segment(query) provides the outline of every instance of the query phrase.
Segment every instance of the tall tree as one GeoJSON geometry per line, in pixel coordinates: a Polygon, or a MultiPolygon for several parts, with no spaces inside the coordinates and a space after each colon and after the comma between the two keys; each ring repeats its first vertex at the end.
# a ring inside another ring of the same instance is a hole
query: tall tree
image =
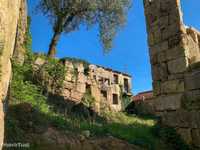
{"type": "Polygon", "coordinates": [[[81,24],[86,25],[89,29],[94,25],[98,25],[99,29],[99,35],[105,51],[109,51],[111,49],[112,45],[113,38],[115,37],[117,31],[123,26],[126,21],[127,12],[130,7],[130,0],[40,0],[38,7],[44,15],[48,17],[53,26],[54,33],[49,46],[48,57],[54,57],[56,52],[56,47],[60,37],[62,33],[68,33],[72,31],[77,30],[81,24]]]}

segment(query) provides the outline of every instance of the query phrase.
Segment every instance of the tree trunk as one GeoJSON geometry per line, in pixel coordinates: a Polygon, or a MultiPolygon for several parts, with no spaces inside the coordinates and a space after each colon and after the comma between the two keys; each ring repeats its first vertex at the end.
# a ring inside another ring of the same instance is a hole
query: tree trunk
{"type": "Polygon", "coordinates": [[[72,16],[67,16],[63,18],[59,18],[56,24],[53,37],[52,38],[51,42],[49,46],[48,57],[53,58],[55,57],[56,51],[56,47],[59,39],[63,30],[63,28],[67,26],[72,20],[74,16],[75,15],[70,15],[72,16]]]}
{"type": "Polygon", "coordinates": [[[48,53],[48,57],[54,58],[56,53],[56,47],[59,39],[62,32],[55,31],[50,44],[48,53]]]}

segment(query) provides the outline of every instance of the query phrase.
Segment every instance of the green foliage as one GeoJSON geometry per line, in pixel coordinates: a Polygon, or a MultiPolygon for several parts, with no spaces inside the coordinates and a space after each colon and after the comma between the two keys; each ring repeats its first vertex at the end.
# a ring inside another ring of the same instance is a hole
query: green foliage
{"type": "Polygon", "coordinates": [[[110,50],[112,46],[112,41],[120,27],[122,27],[126,21],[126,18],[127,12],[131,5],[130,6],[131,1],[129,0],[100,0],[102,1],[96,0],[40,0],[38,7],[44,15],[48,17],[53,26],[54,31],[58,33],[62,33],[63,32],[68,33],[75,30],[79,29],[79,26],[82,24],[86,25],[88,29],[89,28],[95,25],[98,25],[100,34],[100,40],[102,41],[104,49],[106,50],[110,50]]]}
{"type": "Polygon", "coordinates": [[[92,96],[90,91],[88,90],[87,89],[83,97],[81,102],[87,107],[92,108],[95,106],[95,101],[96,101],[94,97],[92,96]]]}
{"type": "Polygon", "coordinates": [[[51,78],[49,79],[53,81],[54,85],[58,86],[57,87],[57,88],[62,87],[63,82],[65,77],[66,70],[64,65],[57,59],[51,58],[47,58],[47,60],[45,64],[43,70],[44,68],[44,70],[48,75],[49,78],[51,78]]]}
{"type": "Polygon", "coordinates": [[[12,143],[24,141],[24,136],[23,138],[24,132],[20,127],[17,120],[9,116],[6,116],[5,125],[5,140],[8,141],[12,143]]]}
{"type": "Polygon", "coordinates": [[[125,110],[126,108],[131,102],[132,101],[131,96],[130,96],[125,93],[123,93],[122,98],[122,110],[125,110]]]}
{"type": "Polygon", "coordinates": [[[65,58],[60,59],[60,61],[67,61],[72,62],[72,63],[74,67],[75,68],[76,68],[76,64],[83,64],[84,70],[84,74],[87,75],[88,75],[89,71],[89,67],[90,63],[84,60],[77,58],[67,57],[63,57],[65,58]]]}
{"type": "Polygon", "coordinates": [[[23,102],[27,102],[32,104],[35,107],[42,111],[48,111],[48,106],[46,103],[46,97],[42,95],[43,90],[40,86],[33,84],[34,83],[30,80],[33,80],[32,75],[32,66],[28,64],[25,64],[22,66],[15,64],[13,64],[13,79],[11,83],[10,98],[10,103],[13,104],[18,104],[23,102]]]}
{"type": "Polygon", "coordinates": [[[123,85],[120,85],[120,96],[122,107],[123,112],[126,108],[131,102],[132,101],[131,96],[130,96],[123,92],[123,85]]]}

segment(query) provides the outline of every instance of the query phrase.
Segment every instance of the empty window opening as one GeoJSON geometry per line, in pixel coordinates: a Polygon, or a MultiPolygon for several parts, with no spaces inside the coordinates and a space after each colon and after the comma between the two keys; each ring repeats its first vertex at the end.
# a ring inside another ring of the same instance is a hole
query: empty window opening
{"type": "Polygon", "coordinates": [[[118,79],[119,81],[118,77],[119,76],[115,74],[113,75],[114,79],[114,84],[118,84],[118,79]]]}
{"type": "Polygon", "coordinates": [[[129,83],[127,78],[124,78],[124,90],[125,92],[129,92],[129,83]]]}
{"type": "Polygon", "coordinates": [[[117,94],[113,94],[113,103],[114,105],[118,105],[119,101],[118,103],[118,95],[117,94]]]}
{"type": "Polygon", "coordinates": [[[101,94],[103,98],[107,99],[107,91],[103,90],[101,90],[101,94]]]}
{"type": "Polygon", "coordinates": [[[110,80],[107,78],[105,78],[104,84],[109,85],[110,85],[110,80]]]}
{"type": "Polygon", "coordinates": [[[90,84],[86,84],[86,92],[91,94],[91,85],[90,84]]]}

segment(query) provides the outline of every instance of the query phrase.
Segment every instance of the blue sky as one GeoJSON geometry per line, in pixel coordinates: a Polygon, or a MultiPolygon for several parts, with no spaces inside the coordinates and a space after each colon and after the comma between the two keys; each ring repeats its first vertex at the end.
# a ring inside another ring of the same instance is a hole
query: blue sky
{"type": "MultiPolygon", "coordinates": [[[[57,47],[58,51],[57,53],[57,57],[74,57],[84,59],[91,63],[101,65],[112,68],[116,70],[122,71],[128,73],[132,75],[133,93],[135,94],[142,91],[151,90],[152,88],[152,81],[150,65],[149,59],[145,21],[143,8],[143,4],[142,0],[133,0],[133,6],[129,12],[128,16],[128,20],[126,25],[123,29],[119,31],[114,41],[112,51],[108,54],[104,55],[102,47],[99,41],[98,32],[97,26],[90,30],[86,30],[84,27],[80,27],[80,30],[67,34],[63,34],[59,42],[57,47]]],[[[33,11],[36,4],[39,0],[30,0],[29,3],[29,14],[32,18],[31,30],[33,39],[33,50],[37,52],[47,52],[49,43],[52,36],[52,28],[47,18],[38,13],[36,13],[33,11]]],[[[200,8],[200,0],[182,0],[182,9],[184,13],[184,21],[186,25],[195,27],[200,30],[200,16],[199,12],[200,8]]]]}

